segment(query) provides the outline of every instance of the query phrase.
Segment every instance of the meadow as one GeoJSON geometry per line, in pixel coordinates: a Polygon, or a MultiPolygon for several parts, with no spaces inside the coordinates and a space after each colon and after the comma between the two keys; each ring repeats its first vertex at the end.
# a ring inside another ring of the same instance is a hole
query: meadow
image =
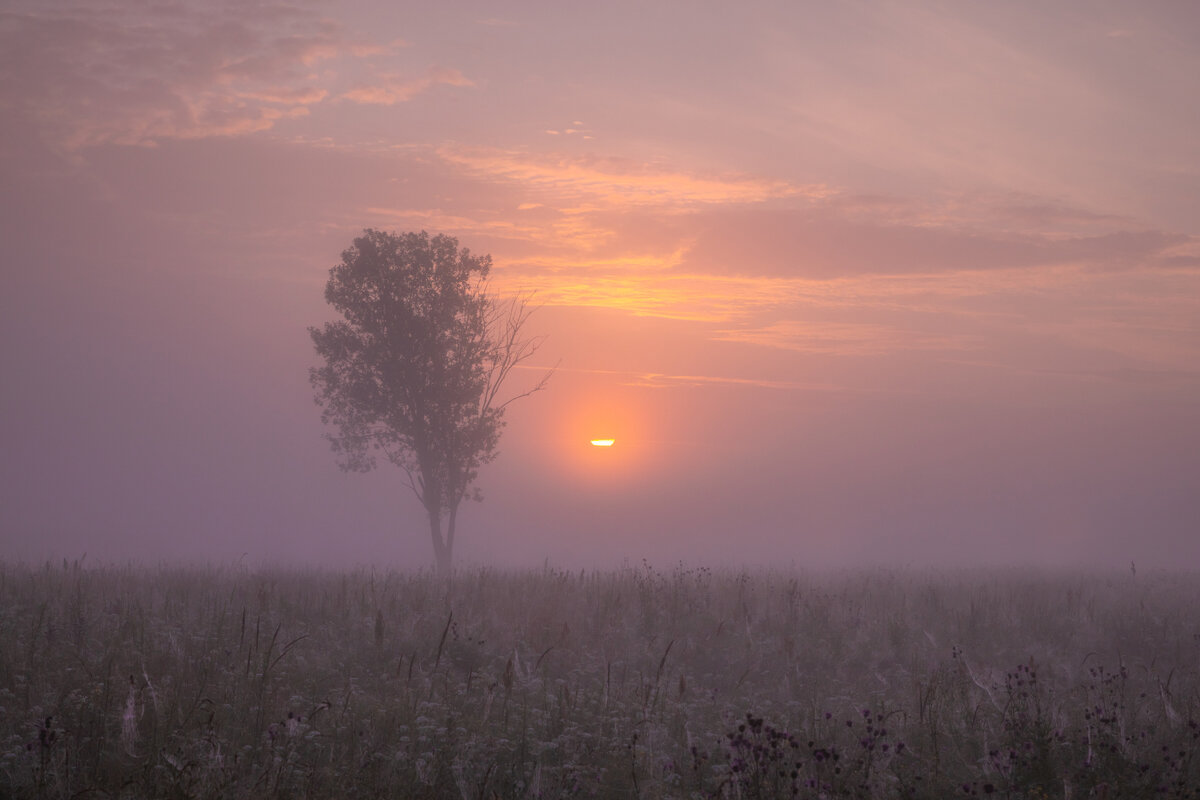
{"type": "Polygon", "coordinates": [[[0,564],[0,797],[31,798],[790,798],[1200,798],[1200,575],[1179,573],[1088,574],[1029,570],[753,572],[635,566],[605,572],[463,570],[448,583],[427,573],[302,571],[214,567],[86,566],[66,562],[38,565],[0,564]]]}

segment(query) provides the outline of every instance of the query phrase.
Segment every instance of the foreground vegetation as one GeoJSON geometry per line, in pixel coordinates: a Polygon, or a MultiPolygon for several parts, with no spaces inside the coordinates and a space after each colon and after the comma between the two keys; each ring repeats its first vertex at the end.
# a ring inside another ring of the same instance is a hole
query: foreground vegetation
{"type": "Polygon", "coordinates": [[[680,568],[664,573],[646,567],[594,573],[472,571],[446,582],[423,574],[251,571],[241,568],[92,568],[66,563],[36,567],[0,564],[0,797],[454,797],[539,797],[1074,798],[1197,798],[1200,784],[1200,577],[1192,575],[1110,576],[981,572],[812,575],[718,573],[680,568]]]}

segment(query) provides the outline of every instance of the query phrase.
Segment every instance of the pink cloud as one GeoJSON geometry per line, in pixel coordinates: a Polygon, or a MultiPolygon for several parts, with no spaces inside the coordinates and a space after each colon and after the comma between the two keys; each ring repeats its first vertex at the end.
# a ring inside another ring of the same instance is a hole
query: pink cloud
{"type": "Polygon", "coordinates": [[[258,91],[250,91],[239,93],[240,97],[257,100],[269,103],[285,105],[311,105],[323,101],[329,94],[328,90],[311,87],[301,87],[297,88],[280,87],[258,91]]]}
{"type": "Polygon", "coordinates": [[[1132,230],[1099,217],[1086,233],[1024,228],[1014,230],[984,219],[963,222],[914,208],[902,216],[890,208],[877,215],[831,204],[805,208],[718,208],[703,212],[689,224],[695,237],[686,266],[696,271],[735,272],[750,274],[826,277],[862,273],[909,274],[1077,263],[1092,268],[1134,268],[1190,240],[1186,235],[1155,230],[1132,230]]]}
{"type": "Polygon", "coordinates": [[[396,38],[386,44],[361,43],[351,44],[349,47],[350,52],[356,57],[361,58],[369,58],[384,55],[405,47],[409,47],[409,42],[400,38],[396,38]]]}
{"type": "Polygon", "coordinates": [[[291,9],[268,14],[248,7],[185,7],[171,14],[155,14],[137,7],[119,8],[101,17],[78,9],[49,13],[40,9],[10,14],[0,32],[0,48],[9,56],[0,66],[0,77],[8,88],[6,105],[39,127],[47,139],[68,150],[99,144],[151,144],[164,139],[238,135],[269,129],[279,121],[306,115],[308,107],[324,101],[330,92],[313,81],[312,66],[335,57],[345,48],[338,25],[291,9]]]}

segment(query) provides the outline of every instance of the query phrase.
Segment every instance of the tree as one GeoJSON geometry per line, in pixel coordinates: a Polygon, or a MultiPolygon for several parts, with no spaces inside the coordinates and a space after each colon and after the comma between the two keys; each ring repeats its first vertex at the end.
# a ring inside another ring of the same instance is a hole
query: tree
{"type": "Polygon", "coordinates": [[[338,430],[326,435],[343,471],[373,470],[380,455],[403,470],[427,514],[438,573],[448,575],[452,566],[458,507],[466,496],[480,497],[472,487],[480,467],[496,458],[506,405],[545,387],[549,372],[533,388],[500,402],[500,390],[513,369],[535,353],[541,341],[522,336],[530,311],[524,298],[503,302],[487,292],[491,256],[474,256],[453,237],[422,232],[397,234],[367,229],[342,255],[342,262],[331,269],[324,297],[345,319],[308,329],[324,365],[309,370],[323,422],[338,430]]]}

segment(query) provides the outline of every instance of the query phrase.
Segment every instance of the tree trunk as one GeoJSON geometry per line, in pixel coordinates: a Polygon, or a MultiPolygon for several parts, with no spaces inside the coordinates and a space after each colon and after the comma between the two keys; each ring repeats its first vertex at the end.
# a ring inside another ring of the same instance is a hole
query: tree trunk
{"type": "Polygon", "coordinates": [[[431,535],[435,558],[435,564],[437,572],[440,577],[449,577],[451,566],[451,554],[441,530],[441,515],[440,510],[428,509],[431,535]]]}
{"type": "Polygon", "coordinates": [[[448,517],[444,551],[446,560],[446,572],[447,576],[452,566],[453,553],[456,527],[456,519],[458,504],[457,503],[450,509],[448,517]]]}

